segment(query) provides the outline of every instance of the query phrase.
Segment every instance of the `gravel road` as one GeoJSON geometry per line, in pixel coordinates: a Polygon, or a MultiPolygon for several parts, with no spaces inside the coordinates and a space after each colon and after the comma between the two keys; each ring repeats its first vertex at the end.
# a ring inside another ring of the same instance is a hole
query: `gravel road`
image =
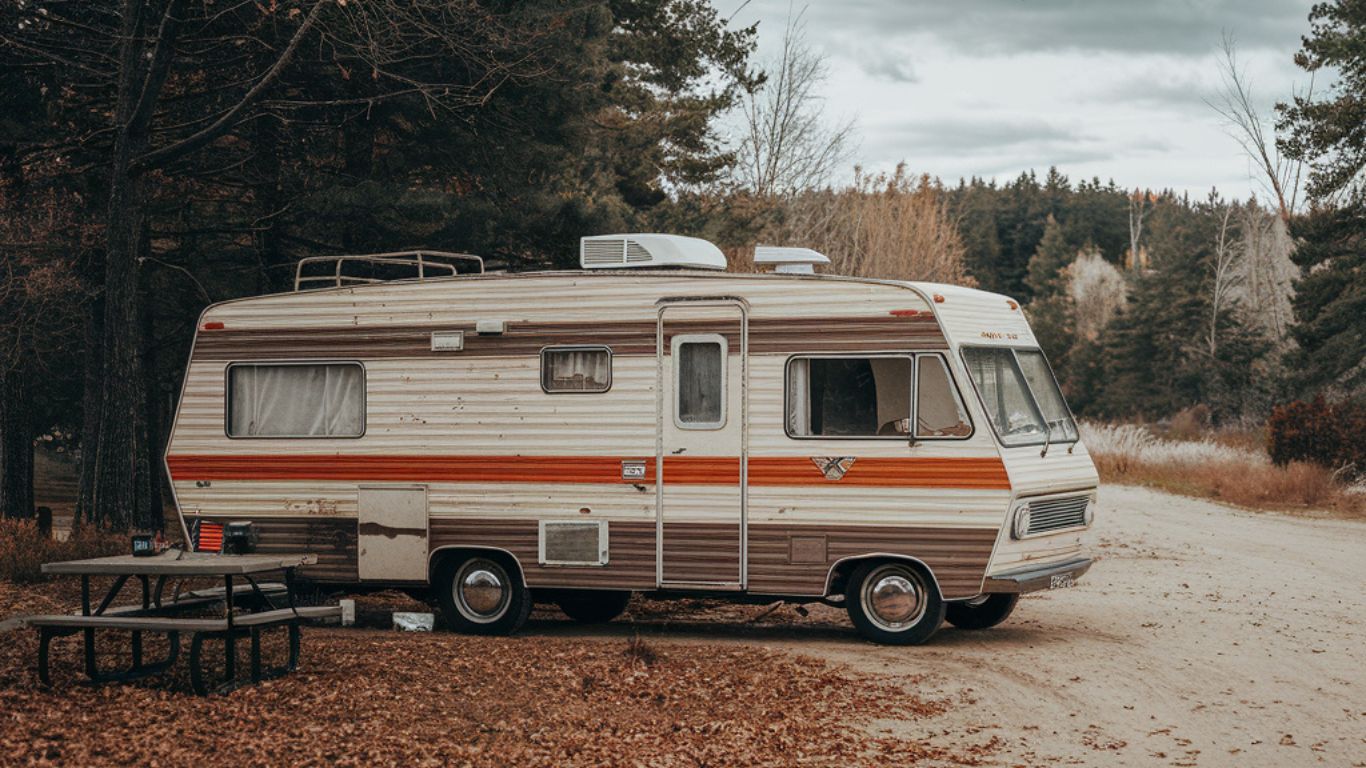
{"type": "MultiPolygon", "coordinates": [[[[925,739],[945,747],[994,743],[992,762],[1002,765],[1245,766],[1366,766],[1366,522],[1251,512],[1141,488],[1106,486],[1091,546],[1101,560],[1075,589],[1027,596],[1007,623],[983,633],[944,628],[927,646],[907,649],[876,646],[858,640],[839,613],[822,607],[801,619],[788,606],[751,622],[763,609],[664,607],[636,612],[643,631],[663,642],[732,642],[775,647],[848,665],[858,671],[903,679],[909,691],[950,702],[946,713],[914,721],[881,721],[876,729],[890,735],[925,739]]],[[[612,637],[635,628],[580,629],[559,621],[541,621],[530,632],[612,637]]]]}

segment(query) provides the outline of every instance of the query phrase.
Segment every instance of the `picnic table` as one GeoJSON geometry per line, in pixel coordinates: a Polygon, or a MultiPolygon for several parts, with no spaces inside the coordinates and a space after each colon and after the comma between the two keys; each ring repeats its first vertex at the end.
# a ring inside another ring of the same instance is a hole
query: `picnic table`
{"type": "Polygon", "coordinates": [[[341,616],[338,606],[296,606],[294,570],[317,562],[314,554],[213,554],[172,550],[155,556],[125,555],[43,564],[45,573],[81,576],[81,613],[29,617],[25,623],[40,630],[38,672],[43,684],[52,685],[48,666],[51,639],[83,632],[85,674],[96,683],[130,680],[162,673],[171,668],[179,657],[181,633],[191,634],[189,661],[192,688],[201,695],[210,692],[203,666],[203,645],[206,640],[221,640],[224,648],[224,681],[213,689],[224,693],[247,683],[236,678],[236,641],[249,638],[251,646],[250,683],[292,672],[297,666],[300,649],[300,625],[303,621],[341,616]],[[131,665],[125,670],[111,673],[98,670],[95,641],[96,629],[131,631],[131,665]],[[283,666],[262,666],[260,633],[271,628],[287,628],[289,644],[288,660],[283,666]],[[223,587],[175,593],[167,599],[166,583],[199,577],[221,577],[223,587]],[[142,636],[144,632],[166,634],[169,649],[165,658],[147,663],[143,657],[142,636]],[[91,576],[114,576],[114,581],[100,603],[92,609],[91,576]],[[118,606],[112,605],[130,579],[136,579],[141,588],[141,602],[118,606]],[[223,617],[189,617],[184,614],[216,607],[223,604],[223,617]],[[283,574],[283,583],[261,583],[257,577],[273,573],[283,574]]]}

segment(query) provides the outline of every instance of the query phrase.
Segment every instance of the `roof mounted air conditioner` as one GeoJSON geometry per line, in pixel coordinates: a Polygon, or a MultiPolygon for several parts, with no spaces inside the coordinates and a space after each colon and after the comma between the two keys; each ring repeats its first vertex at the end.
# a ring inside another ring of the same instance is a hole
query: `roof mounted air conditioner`
{"type": "Polygon", "coordinates": [[[830,264],[829,258],[818,252],[809,248],[791,247],[756,246],[754,260],[756,265],[772,265],[776,273],[793,274],[814,274],[814,266],[826,266],[830,264]]]}
{"type": "Polygon", "coordinates": [[[727,264],[724,254],[711,242],[702,239],[668,234],[636,233],[632,234],[601,235],[581,238],[580,256],[582,269],[612,269],[658,267],[678,267],[719,270],[726,270],[727,264]]]}

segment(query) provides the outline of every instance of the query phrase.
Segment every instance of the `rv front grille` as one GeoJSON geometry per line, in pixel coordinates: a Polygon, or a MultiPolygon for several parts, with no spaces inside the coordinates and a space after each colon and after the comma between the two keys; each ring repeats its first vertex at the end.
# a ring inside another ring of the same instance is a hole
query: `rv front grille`
{"type": "Polygon", "coordinates": [[[1030,513],[1028,533],[1031,535],[1081,526],[1085,524],[1085,510],[1089,500],[1088,496],[1075,496],[1032,501],[1029,503],[1030,513]]]}

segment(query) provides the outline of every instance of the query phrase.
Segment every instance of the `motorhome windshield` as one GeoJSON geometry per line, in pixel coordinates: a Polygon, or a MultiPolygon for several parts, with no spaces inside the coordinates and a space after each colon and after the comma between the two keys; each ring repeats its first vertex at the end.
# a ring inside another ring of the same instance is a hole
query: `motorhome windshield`
{"type": "Polygon", "coordinates": [[[1036,350],[1013,350],[1005,348],[969,347],[963,349],[964,360],[985,410],[1003,445],[1020,446],[1075,441],[1078,433],[1043,354],[1036,350]]]}

